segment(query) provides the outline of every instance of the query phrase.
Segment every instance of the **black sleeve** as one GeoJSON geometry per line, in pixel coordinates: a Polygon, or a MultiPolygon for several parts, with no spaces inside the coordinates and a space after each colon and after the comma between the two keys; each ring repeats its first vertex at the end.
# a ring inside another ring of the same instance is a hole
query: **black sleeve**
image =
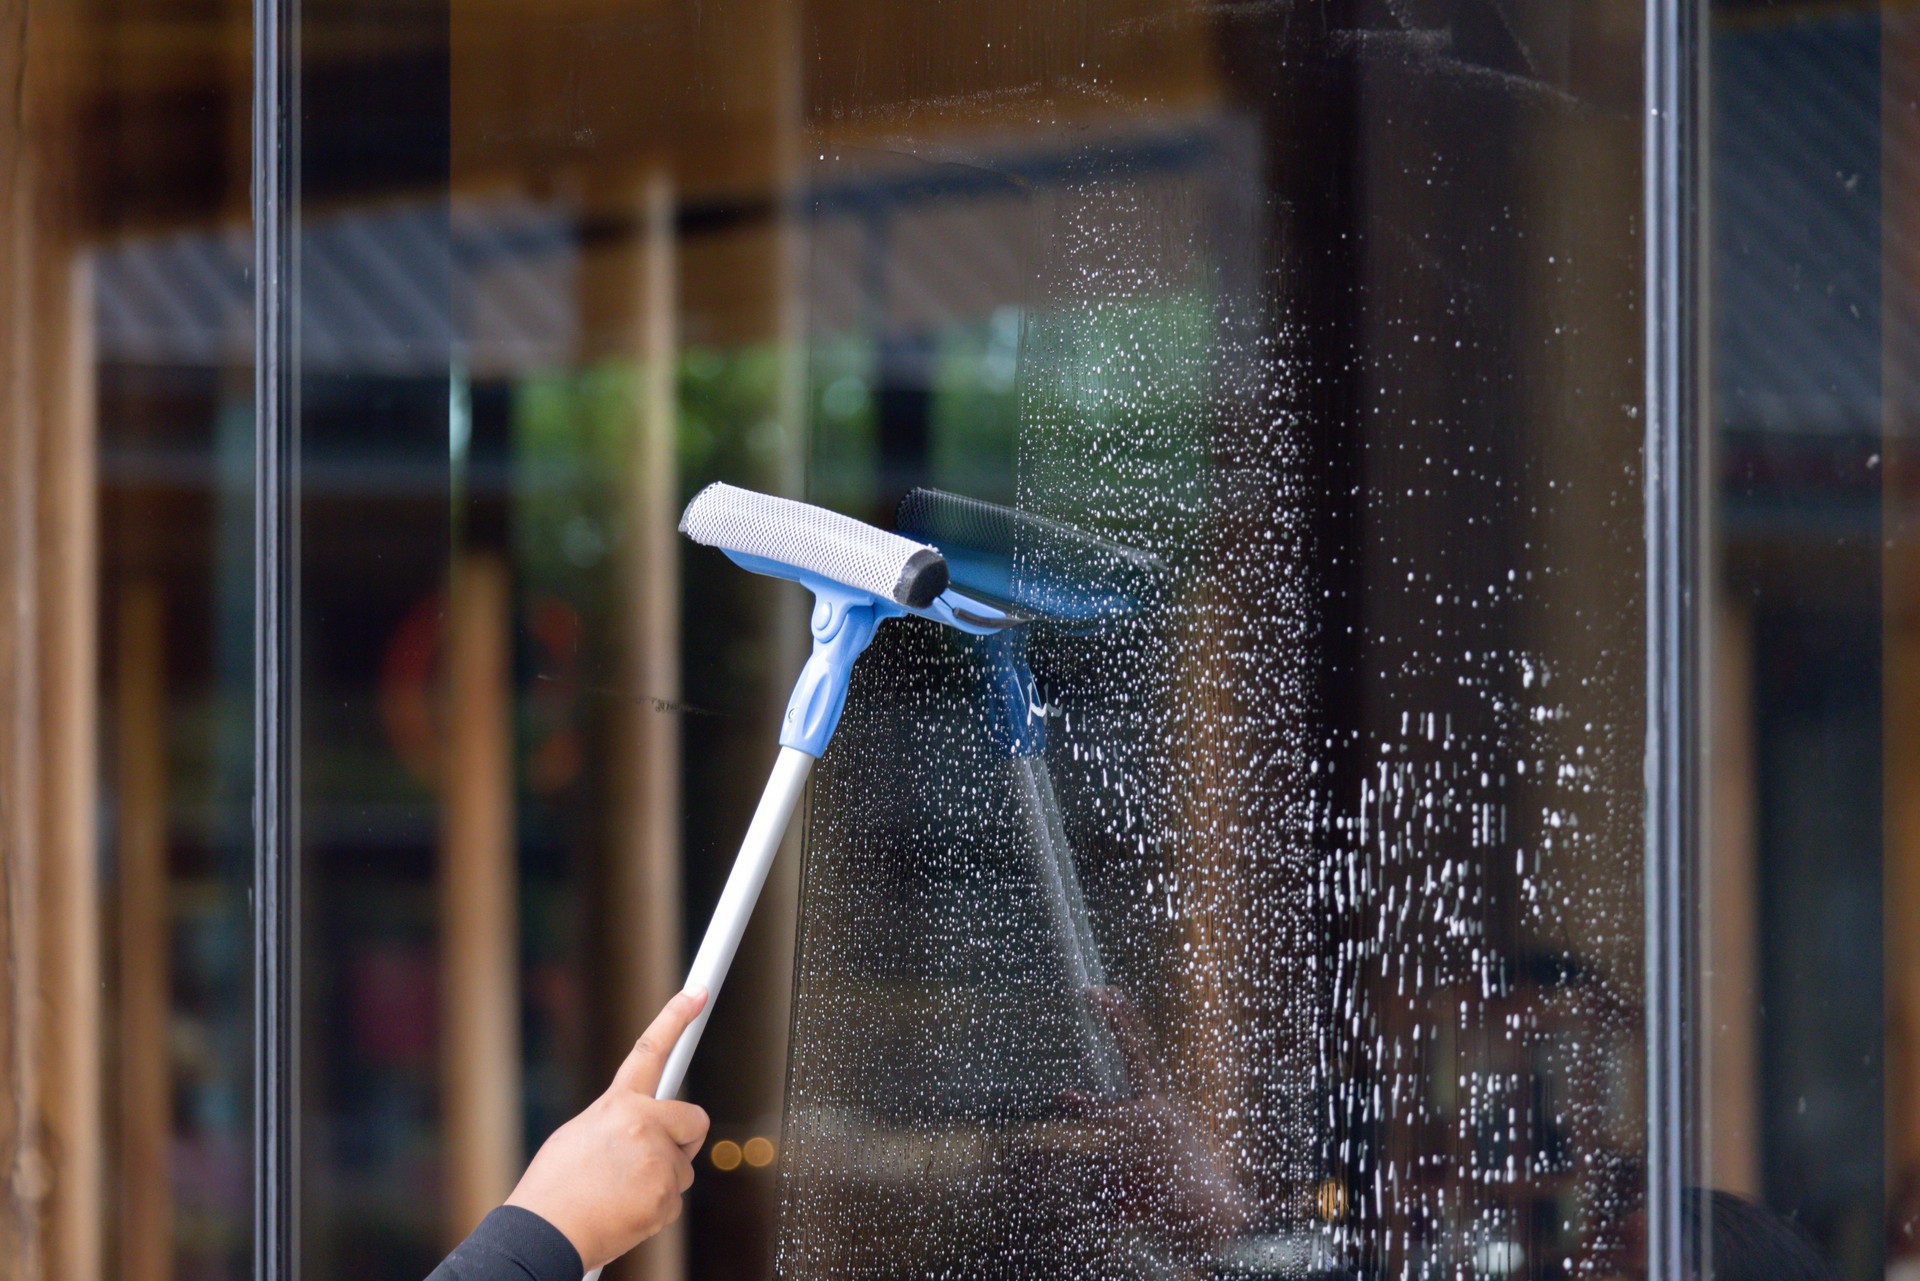
{"type": "Polygon", "coordinates": [[[578,1253],[566,1237],[539,1215],[518,1207],[504,1206],[492,1210],[475,1230],[430,1275],[426,1281],[581,1281],[584,1269],[578,1253]]]}

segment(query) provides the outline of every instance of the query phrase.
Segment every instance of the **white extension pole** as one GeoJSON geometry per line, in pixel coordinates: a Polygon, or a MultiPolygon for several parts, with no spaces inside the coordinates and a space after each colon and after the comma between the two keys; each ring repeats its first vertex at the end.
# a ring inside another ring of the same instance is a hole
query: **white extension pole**
{"type": "Polygon", "coordinates": [[[676,1097],[786,830],[790,818],[802,794],[815,757],[783,745],[682,989],[707,988],[707,1004],[678,1040],[665,1065],[655,1097],[665,1099],[676,1097]]]}
{"type": "MultiPolygon", "coordinates": [[[[784,835],[816,758],[804,752],[782,746],[682,990],[708,989],[707,1004],[678,1040],[666,1063],[654,1097],[665,1100],[676,1097],[784,835]]],[[[599,1281],[600,1268],[585,1275],[582,1281],[599,1281]]]]}

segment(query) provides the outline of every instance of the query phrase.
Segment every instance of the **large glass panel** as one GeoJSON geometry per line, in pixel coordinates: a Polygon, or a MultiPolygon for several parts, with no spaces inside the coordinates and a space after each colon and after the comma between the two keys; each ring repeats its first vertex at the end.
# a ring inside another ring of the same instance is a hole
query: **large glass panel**
{"type": "Polygon", "coordinates": [[[535,1142],[592,1096],[683,971],[772,760],[779,714],[806,647],[805,599],[687,542],[674,528],[687,497],[721,479],[944,538],[921,487],[1001,505],[1022,517],[975,564],[1030,616],[1016,637],[984,646],[908,619],[883,628],[696,1058],[685,1092],[715,1118],[686,1221],[619,1267],[625,1277],[1162,1276],[1611,1277],[1644,1268],[1646,1189],[1641,7],[1630,0],[1198,5],[1141,0],[1046,5],[315,1],[301,11],[298,310],[301,1263],[309,1276],[417,1277],[507,1191],[535,1142]]]}
{"type": "Polygon", "coordinates": [[[1711,680],[1714,757],[1707,891],[1708,1181],[1762,1203],[1847,1278],[1911,1276],[1920,1268],[1920,963],[1911,943],[1920,902],[1915,683],[1915,316],[1920,287],[1913,256],[1917,28],[1901,6],[1717,3],[1711,12],[1711,411],[1719,454],[1711,680]]]}
{"type": "Polygon", "coordinates": [[[821,766],[806,858],[776,1272],[793,1276],[1612,1276],[1644,1267],[1643,662],[1637,10],[1582,4],[1516,14],[1441,4],[1415,15],[1360,5],[1302,31],[1297,14],[1166,10],[1084,28],[1025,22],[973,33],[937,7],[835,30],[808,65],[815,190],[853,189],[846,214],[815,199],[814,343],[831,324],[871,336],[877,385],[901,378],[925,400],[894,412],[916,465],[877,479],[884,502],[912,483],[960,488],[926,439],[961,395],[886,353],[940,349],[963,309],[1018,309],[1021,342],[1012,353],[1011,596],[1041,615],[1015,642],[966,643],[925,625],[890,628],[864,662],[840,742],[821,766]],[[822,261],[842,238],[863,252],[866,311],[840,321],[822,261]],[[901,67],[901,50],[977,49],[937,95],[901,67]]]}
{"type": "Polygon", "coordinates": [[[241,4],[126,3],[12,7],[0,30],[0,362],[0,758],[0,1273],[26,1281],[235,1281],[251,1273],[250,1095],[251,675],[252,650],[248,9],[241,4]]]}

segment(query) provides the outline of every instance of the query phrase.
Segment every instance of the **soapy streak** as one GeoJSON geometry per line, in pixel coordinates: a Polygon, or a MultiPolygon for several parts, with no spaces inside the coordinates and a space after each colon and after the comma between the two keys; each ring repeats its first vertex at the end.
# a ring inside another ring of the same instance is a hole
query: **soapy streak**
{"type": "MultiPolygon", "coordinates": [[[[581,687],[587,693],[622,701],[648,704],[655,712],[670,712],[704,716],[725,717],[736,717],[738,713],[730,712],[662,698],[642,693],[634,693],[609,686],[586,685],[581,687]]],[[[555,677],[545,673],[536,673],[534,677],[536,682],[552,684],[557,683],[555,677]]]]}

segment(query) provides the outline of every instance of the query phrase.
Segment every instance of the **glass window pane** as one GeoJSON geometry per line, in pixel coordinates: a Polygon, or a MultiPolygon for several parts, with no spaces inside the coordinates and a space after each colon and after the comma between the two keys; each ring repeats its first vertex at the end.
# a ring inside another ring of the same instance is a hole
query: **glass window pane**
{"type": "Polygon", "coordinates": [[[720,479],[953,542],[909,494],[929,487],[1018,513],[1005,539],[950,558],[957,583],[1022,611],[1016,634],[985,644],[913,619],[887,623],[857,669],[845,720],[766,890],[686,1085],[714,1119],[685,1220],[615,1269],[625,1277],[1155,1274],[1608,1277],[1644,1268],[1647,1159],[1641,7],[1620,0],[1336,6],[1307,19],[1280,6],[1157,4],[355,4],[326,0],[302,8],[299,311],[302,1265],[312,1275],[417,1278],[503,1196],[539,1139],[592,1098],[686,968],[759,794],[808,635],[805,598],[680,536],[682,505],[720,479]]]}
{"type": "Polygon", "coordinates": [[[1916,279],[1907,242],[1913,196],[1915,26],[1899,7],[1719,4],[1711,9],[1712,423],[1717,445],[1711,696],[1714,701],[1706,906],[1707,1180],[1793,1222],[1804,1241],[1848,1278],[1909,1276],[1920,1259],[1920,1149],[1913,1123],[1919,1049],[1911,923],[1920,904],[1915,877],[1913,650],[1913,322],[1916,279]]]}
{"type": "MultiPolygon", "coordinates": [[[[1011,534],[1013,593],[1040,612],[1016,657],[908,625],[882,631],[816,786],[804,885],[776,1271],[807,1276],[976,1275],[1616,1275],[1643,1265],[1642,605],[1637,17],[1575,5],[1496,31],[1474,6],[1438,7],[1422,18],[1448,35],[1430,49],[1386,13],[1355,12],[1339,36],[1301,32],[1280,15],[1160,13],[1134,24],[1014,31],[1004,61],[934,8],[819,43],[814,189],[858,192],[813,215],[813,243],[867,256],[860,278],[877,385],[899,379],[929,406],[895,393],[897,440],[922,442],[951,392],[901,359],[927,304],[1020,308],[1011,475],[998,483],[1029,520],[1011,534]],[[1076,69],[1012,92],[1017,107],[940,97],[897,69],[897,51],[960,44],[978,54],[952,77],[977,93],[1025,56],[1076,69]],[[1095,128],[1060,129],[1069,85],[1110,89],[1095,128]],[[1006,717],[1045,721],[1045,749],[1009,742],[1006,717]],[[1008,670],[1024,670],[1013,707],[995,702],[1008,670]]],[[[883,513],[905,482],[959,488],[923,443],[917,467],[876,494],[883,513]]],[[[826,324],[833,282],[816,247],[813,314],[826,324]]]]}

